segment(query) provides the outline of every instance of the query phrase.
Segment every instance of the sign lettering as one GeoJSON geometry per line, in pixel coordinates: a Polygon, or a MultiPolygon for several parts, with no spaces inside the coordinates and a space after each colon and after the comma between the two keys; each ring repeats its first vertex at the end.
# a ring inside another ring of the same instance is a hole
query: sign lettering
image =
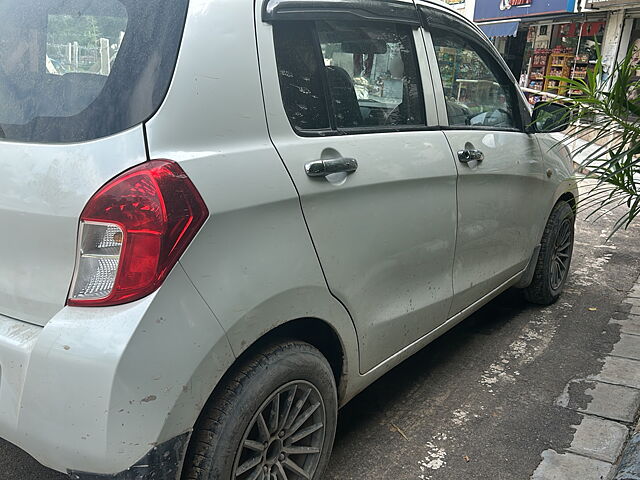
{"type": "Polygon", "coordinates": [[[527,6],[531,5],[532,0],[500,0],[500,10],[507,10],[513,7],[523,6],[527,6]]]}

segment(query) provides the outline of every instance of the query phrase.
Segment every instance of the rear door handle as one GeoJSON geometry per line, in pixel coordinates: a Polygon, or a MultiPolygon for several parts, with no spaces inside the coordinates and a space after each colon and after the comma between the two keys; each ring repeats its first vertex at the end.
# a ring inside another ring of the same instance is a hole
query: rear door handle
{"type": "Polygon", "coordinates": [[[310,177],[325,177],[328,175],[335,173],[352,173],[356,171],[358,167],[358,163],[356,159],[352,158],[346,158],[340,157],[340,158],[324,160],[318,160],[310,162],[305,165],[305,172],[310,177]]]}
{"type": "Polygon", "coordinates": [[[480,162],[484,160],[484,153],[479,150],[462,150],[457,153],[459,161],[463,163],[468,163],[472,161],[476,161],[480,162]]]}

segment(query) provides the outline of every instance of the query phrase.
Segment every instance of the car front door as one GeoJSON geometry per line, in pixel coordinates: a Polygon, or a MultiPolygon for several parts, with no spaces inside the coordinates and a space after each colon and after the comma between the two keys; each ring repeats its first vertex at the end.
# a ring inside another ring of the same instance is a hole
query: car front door
{"type": "MultiPolygon", "coordinates": [[[[350,311],[358,334],[363,374],[443,323],[449,311],[452,295],[452,272],[456,227],[456,168],[445,137],[435,126],[437,119],[434,95],[429,81],[425,90],[421,78],[431,78],[426,63],[417,59],[427,57],[415,6],[405,2],[371,2],[367,11],[349,7],[348,1],[323,9],[313,10],[315,1],[306,3],[280,1],[267,3],[265,10],[257,10],[258,42],[266,110],[271,138],[298,190],[305,218],[330,290],[350,311]],[[287,3],[295,3],[293,11],[287,11],[287,3]]],[[[291,258],[291,268],[295,268],[296,260],[291,258]]]]}
{"type": "Polygon", "coordinates": [[[428,51],[438,68],[433,70],[441,123],[457,163],[458,233],[453,274],[454,294],[450,315],[456,314],[491,292],[514,281],[527,265],[540,238],[547,214],[547,183],[540,148],[534,135],[525,132],[526,110],[513,78],[491,45],[471,25],[450,15],[446,17],[430,7],[420,6],[426,30],[425,35],[428,51]]]}

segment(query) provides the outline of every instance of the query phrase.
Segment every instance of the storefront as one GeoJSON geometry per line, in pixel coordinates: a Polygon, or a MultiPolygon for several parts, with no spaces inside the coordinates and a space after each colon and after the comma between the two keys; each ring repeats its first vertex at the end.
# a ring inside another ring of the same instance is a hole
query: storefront
{"type": "MultiPolygon", "coordinates": [[[[475,19],[488,36],[493,40],[521,85],[526,88],[558,95],[571,95],[579,92],[572,90],[563,82],[546,78],[550,76],[557,76],[573,78],[584,78],[595,63],[596,42],[602,44],[607,22],[607,15],[597,11],[584,12],[577,15],[575,0],[487,0],[476,5],[475,19]],[[496,26],[511,24],[517,26],[506,33],[511,36],[494,34],[496,26]]],[[[540,95],[528,93],[529,100],[532,104],[541,99],[540,95]]]]}
{"type": "MultiPolygon", "coordinates": [[[[584,14],[568,23],[561,21],[557,23],[530,24],[527,29],[528,41],[524,51],[520,79],[521,86],[554,94],[568,96],[581,93],[571,88],[564,82],[548,78],[550,76],[578,79],[586,78],[588,72],[596,64],[596,44],[602,44],[606,26],[606,16],[596,13],[588,15],[584,14]]],[[[538,95],[533,94],[529,100],[533,103],[540,99],[538,95]]]]}
{"type": "MultiPolygon", "coordinates": [[[[636,65],[640,64],[640,2],[636,0],[581,0],[584,8],[599,12],[607,15],[607,27],[602,47],[602,52],[605,74],[605,81],[614,70],[614,66],[623,60],[629,51],[636,51],[634,61],[636,65]]],[[[636,77],[640,76],[638,71],[636,77]]]]}

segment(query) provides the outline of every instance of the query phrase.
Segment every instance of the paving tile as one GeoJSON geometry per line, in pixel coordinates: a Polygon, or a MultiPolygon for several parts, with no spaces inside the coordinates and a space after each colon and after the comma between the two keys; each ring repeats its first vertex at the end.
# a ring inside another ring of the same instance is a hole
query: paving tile
{"type": "Polygon", "coordinates": [[[605,462],[570,453],[559,454],[553,450],[547,450],[542,453],[543,460],[532,475],[531,480],[603,480],[607,478],[612,468],[612,464],[605,462]]]}
{"type": "Polygon", "coordinates": [[[635,419],[635,415],[640,405],[640,390],[618,385],[596,382],[593,388],[589,388],[585,392],[586,395],[590,395],[592,399],[585,409],[579,409],[579,411],[602,417],[625,422],[631,422],[635,419]]]}
{"type": "Polygon", "coordinates": [[[614,346],[613,350],[611,354],[617,356],[640,360],[640,336],[636,335],[631,335],[622,333],[618,342],[614,346]]]}
{"type": "Polygon", "coordinates": [[[611,319],[610,324],[616,324],[620,325],[620,332],[625,334],[636,335],[640,335],[640,321],[630,320],[623,320],[611,319]]]}
{"type": "Polygon", "coordinates": [[[607,356],[601,372],[594,379],[599,381],[623,385],[640,389],[640,361],[624,358],[607,356]]]}
{"type": "Polygon", "coordinates": [[[628,435],[628,431],[627,427],[621,424],[610,420],[606,420],[591,416],[584,416],[580,425],[576,426],[576,431],[572,443],[568,450],[575,453],[599,460],[614,463],[621,453],[628,435]]]}

